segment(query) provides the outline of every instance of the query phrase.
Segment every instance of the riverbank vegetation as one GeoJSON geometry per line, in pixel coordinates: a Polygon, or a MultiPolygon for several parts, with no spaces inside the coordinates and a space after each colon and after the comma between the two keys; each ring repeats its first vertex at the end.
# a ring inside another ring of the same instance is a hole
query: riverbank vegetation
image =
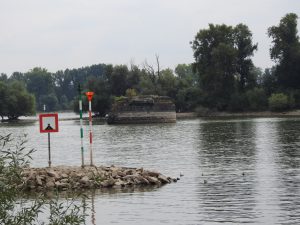
{"type": "Polygon", "coordinates": [[[22,172],[24,167],[28,167],[33,150],[28,150],[25,145],[26,141],[23,137],[13,140],[11,135],[4,136],[0,135],[0,193],[1,191],[0,200],[0,224],[7,225],[27,225],[38,224],[59,225],[63,225],[67,224],[71,225],[82,224],[85,220],[85,215],[83,212],[84,205],[81,204],[77,205],[72,202],[67,203],[62,203],[57,199],[52,200],[47,198],[46,193],[35,194],[33,199],[28,199],[27,193],[23,185],[24,181],[22,177],[22,172]]]}
{"type": "Polygon", "coordinates": [[[103,117],[110,109],[112,103],[116,97],[139,95],[165,95],[174,99],[177,112],[198,111],[227,111],[234,112],[271,110],[276,111],[296,109],[300,109],[300,45],[297,27],[298,15],[291,13],[284,16],[277,25],[272,26],[266,31],[272,42],[269,55],[275,64],[272,68],[262,69],[255,66],[252,60],[253,55],[259,50],[259,44],[252,41],[252,33],[247,25],[243,24],[232,26],[221,24],[209,24],[208,28],[199,30],[191,44],[195,61],[189,64],[178,64],[174,71],[168,68],[162,68],[159,55],[155,55],[155,63],[150,64],[146,61],[141,65],[120,65],[100,64],[74,69],[68,69],[51,73],[43,68],[34,68],[26,73],[14,72],[10,77],[3,73],[0,78],[0,99],[1,103],[0,116],[14,119],[21,115],[26,115],[33,112],[34,104],[32,94],[35,100],[35,109],[41,111],[46,107],[46,111],[77,109],[78,85],[82,85],[84,90],[94,91],[95,95],[93,99],[93,111],[103,117]],[[8,107],[8,105],[18,105],[18,98],[10,94],[5,94],[5,89],[18,91],[22,90],[18,96],[22,96],[23,114],[16,110],[8,107]],[[14,88],[14,85],[19,85],[19,88],[14,88]],[[12,100],[2,96],[9,96],[12,100]]]}

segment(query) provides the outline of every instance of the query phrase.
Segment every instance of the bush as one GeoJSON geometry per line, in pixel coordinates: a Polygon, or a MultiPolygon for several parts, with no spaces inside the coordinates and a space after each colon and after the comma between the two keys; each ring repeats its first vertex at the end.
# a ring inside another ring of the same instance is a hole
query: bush
{"type": "Polygon", "coordinates": [[[255,88],[246,92],[246,96],[248,104],[248,109],[251,110],[255,111],[264,110],[267,108],[268,104],[268,100],[264,90],[261,88],[255,88]]]}
{"type": "Polygon", "coordinates": [[[229,105],[229,110],[233,112],[239,112],[244,111],[247,107],[248,104],[246,96],[243,94],[242,94],[235,93],[231,95],[229,105]]]}
{"type": "Polygon", "coordinates": [[[17,142],[12,144],[12,140],[11,135],[4,136],[0,135],[0,212],[0,225],[25,225],[40,224],[39,215],[43,213],[46,205],[50,210],[50,215],[47,223],[43,223],[41,224],[56,225],[79,225],[84,223],[85,215],[81,209],[82,205],[76,206],[73,201],[69,204],[59,203],[57,199],[47,201],[46,196],[41,193],[40,195],[36,195],[36,199],[30,203],[31,202],[21,201],[26,198],[26,193],[23,189],[23,180],[21,174],[23,168],[29,165],[30,156],[33,150],[28,151],[24,146],[26,142],[24,138],[20,138],[17,142]]]}
{"type": "Polygon", "coordinates": [[[268,101],[269,103],[269,107],[271,111],[283,111],[289,108],[289,103],[288,96],[282,93],[276,93],[278,94],[273,94],[269,97],[268,101]]]}

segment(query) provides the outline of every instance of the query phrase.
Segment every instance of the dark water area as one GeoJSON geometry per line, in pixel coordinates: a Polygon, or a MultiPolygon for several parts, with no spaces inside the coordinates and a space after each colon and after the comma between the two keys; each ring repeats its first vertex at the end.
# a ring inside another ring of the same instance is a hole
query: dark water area
{"type": "MultiPolygon", "coordinates": [[[[163,186],[159,188],[143,189],[135,189],[120,191],[102,191],[88,192],[89,199],[84,200],[88,206],[86,224],[221,224],[300,224],[300,118],[231,118],[229,119],[201,119],[179,120],[174,124],[128,125],[107,125],[102,122],[94,122],[93,128],[94,134],[94,163],[98,165],[110,165],[134,167],[142,167],[159,171],[166,175],[180,178],[179,182],[163,186]]],[[[60,132],[51,135],[52,161],[53,165],[81,165],[79,122],[71,120],[60,121],[60,132]]],[[[0,134],[12,133],[16,136],[27,132],[28,146],[36,149],[33,158],[32,166],[47,166],[47,135],[39,133],[38,122],[27,121],[11,124],[0,124],[0,134]]],[[[85,121],[84,128],[85,163],[89,163],[88,142],[88,125],[85,121]]]]}

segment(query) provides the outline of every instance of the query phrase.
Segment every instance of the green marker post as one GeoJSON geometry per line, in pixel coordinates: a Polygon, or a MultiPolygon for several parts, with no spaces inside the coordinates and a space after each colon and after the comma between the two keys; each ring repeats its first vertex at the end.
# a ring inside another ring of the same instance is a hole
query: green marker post
{"type": "Polygon", "coordinates": [[[80,84],[78,85],[79,99],[79,106],[80,122],[80,129],[81,145],[81,157],[82,163],[81,163],[82,165],[80,166],[84,167],[84,156],[83,139],[83,130],[82,113],[82,95],[81,91],[82,92],[80,84]]]}

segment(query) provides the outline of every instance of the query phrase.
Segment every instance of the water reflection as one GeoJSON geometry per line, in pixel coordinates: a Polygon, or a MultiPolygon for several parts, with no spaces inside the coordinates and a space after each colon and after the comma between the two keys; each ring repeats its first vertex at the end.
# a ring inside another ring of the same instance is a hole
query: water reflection
{"type": "Polygon", "coordinates": [[[253,188],[253,172],[252,165],[256,154],[254,145],[255,137],[255,128],[253,123],[245,121],[236,121],[229,123],[225,121],[214,122],[210,121],[200,124],[199,133],[199,142],[198,155],[201,174],[199,181],[198,193],[200,205],[199,209],[205,223],[211,222],[218,223],[238,224],[243,223],[253,222],[257,216],[254,211],[255,203],[253,188]]]}
{"type": "Polygon", "coordinates": [[[277,182],[277,188],[279,203],[278,203],[280,210],[282,214],[280,218],[281,224],[299,224],[300,216],[300,178],[299,174],[300,166],[300,154],[299,149],[300,134],[299,136],[300,124],[296,122],[298,121],[292,120],[288,121],[282,121],[277,124],[278,130],[278,137],[280,145],[280,148],[276,162],[278,170],[277,170],[279,178],[277,182]],[[289,220],[289,223],[284,222],[289,220]]]}

